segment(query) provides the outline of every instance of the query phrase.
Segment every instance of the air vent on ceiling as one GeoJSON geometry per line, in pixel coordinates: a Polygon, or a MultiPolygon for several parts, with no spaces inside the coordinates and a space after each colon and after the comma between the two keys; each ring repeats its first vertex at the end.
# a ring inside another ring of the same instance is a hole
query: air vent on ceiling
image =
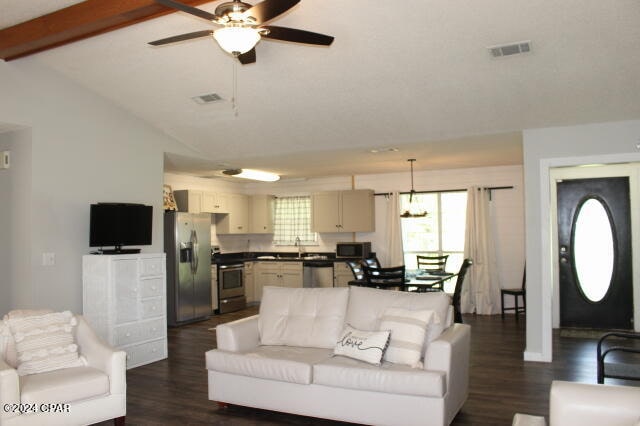
{"type": "Polygon", "coordinates": [[[206,104],[214,102],[222,101],[223,99],[221,96],[215,93],[210,93],[212,94],[208,94],[192,97],[192,98],[196,103],[201,104],[206,104]]]}
{"type": "Polygon", "coordinates": [[[517,54],[528,53],[531,51],[531,44],[530,40],[526,40],[528,41],[524,41],[495,46],[491,46],[487,48],[492,57],[496,58],[515,55],[517,54]]]}

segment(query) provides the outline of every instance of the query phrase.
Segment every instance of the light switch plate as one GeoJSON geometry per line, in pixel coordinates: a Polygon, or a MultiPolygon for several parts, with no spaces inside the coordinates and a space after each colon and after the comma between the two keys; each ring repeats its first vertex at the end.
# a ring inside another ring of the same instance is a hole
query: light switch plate
{"type": "Polygon", "coordinates": [[[1,162],[0,165],[0,169],[8,169],[10,166],[10,151],[2,151],[0,157],[1,162]]]}

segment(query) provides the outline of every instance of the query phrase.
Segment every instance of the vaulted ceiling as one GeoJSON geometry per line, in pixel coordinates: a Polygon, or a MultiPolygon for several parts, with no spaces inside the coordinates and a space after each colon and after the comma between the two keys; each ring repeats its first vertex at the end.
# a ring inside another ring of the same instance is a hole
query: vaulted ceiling
{"type": "MultiPolygon", "coordinates": [[[[366,0],[305,0],[270,23],[333,35],[336,41],[329,48],[263,40],[257,45],[257,63],[243,66],[219,48],[210,37],[153,48],[147,42],[178,34],[213,28],[208,22],[184,13],[175,13],[149,0],[124,0],[117,2],[60,0],[0,1],[0,56],[13,61],[37,61],[107,98],[191,148],[190,158],[169,154],[167,169],[200,173],[225,166],[268,169],[290,177],[394,171],[406,171],[406,158],[417,158],[416,169],[435,169],[522,163],[521,133],[522,129],[640,118],[640,3],[636,0],[601,1],[597,0],[486,0],[482,1],[410,0],[401,3],[366,0]],[[530,53],[497,58],[490,56],[488,46],[531,40],[530,53]],[[216,93],[223,99],[203,106],[193,101],[194,96],[216,93]],[[17,47],[40,52],[14,60],[22,54],[17,47]],[[373,154],[369,150],[394,147],[400,150],[373,154]]],[[[219,2],[183,1],[212,12],[219,2]]]]}

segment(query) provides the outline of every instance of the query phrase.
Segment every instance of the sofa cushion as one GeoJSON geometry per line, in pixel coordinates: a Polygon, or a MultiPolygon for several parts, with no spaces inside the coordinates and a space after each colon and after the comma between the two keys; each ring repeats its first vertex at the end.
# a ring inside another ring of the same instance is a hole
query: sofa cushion
{"type": "Polygon", "coordinates": [[[349,294],[349,288],[290,288],[266,286],[263,290],[263,295],[260,307],[258,324],[261,344],[266,345],[282,345],[333,349],[344,326],[344,320],[349,294]]]}
{"type": "Polygon", "coordinates": [[[313,364],[327,360],[332,356],[332,351],[326,349],[284,346],[260,346],[251,351],[241,353],[218,350],[211,350],[206,353],[206,369],[240,375],[300,384],[310,384],[312,380],[313,364]]]}
{"type": "Polygon", "coordinates": [[[358,330],[348,325],[346,325],[336,344],[334,351],[334,355],[341,355],[356,359],[376,365],[380,365],[384,353],[389,342],[390,330],[376,331],[366,331],[358,330]]]}
{"type": "Polygon", "coordinates": [[[350,358],[342,357],[335,357],[321,363],[316,364],[313,368],[313,380],[314,384],[361,390],[399,394],[435,397],[443,397],[446,391],[445,372],[421,370],[402,365],[385,362],[380,366],[376,366],[350,358]]]}
{"type": "Polygon", "coordinates": [[[449,324],[445,323],[451,300],[450,296],[443,292],[417,293],[374,289],[351,286],[345,322],[356,328],[366,330],[379,330],[380,322],[387,308],[401,308],[411,310],[433,310],[435,315],[426,332],[425,347],[422,352],[426,349],[426,344],[436,339],[449,324]]]}
{"type": "Polygon", "coordinates": [[[20,376],[21,403],[65,403],[97,397],[108,394],[110,390],[108,376],[103,372],[93,367],[74,367],[37,374],[20,376]]]}
{"type": "Polygon", "coordinates": [[[414,368],[422,367],[420,360],[422,356],[424,343],[426,336],[426,331],[434,316],[434,312],[430,310],[410,310],[399,308],[387,308],[384,312],[380,325],[380,330],[390,330],[391,334],[390,339],[389,346],[384,354],[384,360],[390,362],[404,364],[414,368]]]}

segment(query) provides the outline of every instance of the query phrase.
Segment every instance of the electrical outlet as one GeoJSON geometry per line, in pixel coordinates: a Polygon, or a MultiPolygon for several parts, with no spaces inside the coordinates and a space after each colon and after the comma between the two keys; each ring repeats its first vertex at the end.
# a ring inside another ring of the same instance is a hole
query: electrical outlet
{"type": "Polygon", "coordinates": [[[42,254],[42,266],[54,266],[55,264],[55,253],[48,252],[42,254]]]}

